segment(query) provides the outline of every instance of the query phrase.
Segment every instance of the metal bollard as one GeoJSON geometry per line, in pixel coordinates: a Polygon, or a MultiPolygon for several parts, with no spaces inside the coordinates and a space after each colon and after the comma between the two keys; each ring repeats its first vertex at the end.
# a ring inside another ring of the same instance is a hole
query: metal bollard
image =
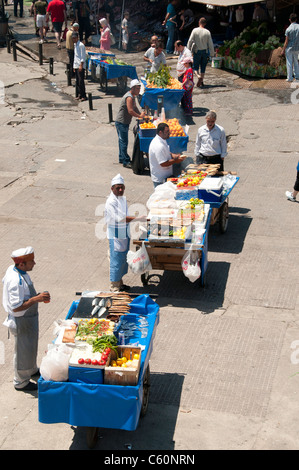
{"type": "Polygon", "coordinates": [[[66,68],[67,80],[67,85],[70,86],[72,85],[71,76],[71,66],[70,64],[66,64],[66,68]]]}
{"type": "Polygon", "coordinates": [[[92,94],[90,93],[88,93],[89,106],[89,110],[93,110],[93,109],[92,94]]]}
{"type": "Polygon", "coordinates": [[[16,61],[17,61],[17,56],[16,41],[14,40],[10,43],[12,44],[13,52],[13,60],[16,61]]]}
{"type": "Polygon", "coordinates": [[[110,103],[108,103],[108,109],[109,119],[109,123],[113,122],[112,108],[112,104],[110,103]]]}
{"type": "Polygon", "coordinates": [[[49,60],[49,72],[52,76],[54,72],[53,70],[53,66],[54,62],[52,57],[50,57],[49,60]]]}
{"type": "Polygon", "coordinates": [[[40,42],[39,45],[39,65],[43,65],[43,46],[40,42]]]}

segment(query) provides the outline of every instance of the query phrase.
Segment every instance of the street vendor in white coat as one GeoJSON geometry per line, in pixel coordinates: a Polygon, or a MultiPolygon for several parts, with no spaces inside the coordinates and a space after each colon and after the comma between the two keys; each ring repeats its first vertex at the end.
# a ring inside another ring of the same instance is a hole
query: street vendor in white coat
{"type": "Polygon", "coordinates": [[[19,249],[10,254],[15,264],[9,266],[3,279],[3,306],[8,315],[4,323],[9,329],[9,333],[15,336],[14,373],[14,386],[16,390],[27,391],[37,390],[37,384],[29,380],[38,373],[37,363],[38,341],[38,303],[43,302],[47,303],[50,302],[50,296],[48,292],[37,294],[28,272],[32,271],[35,264],[33,247],[28,247],[19,249]]]}
{"type": "Polygon", "coordinates": [[[125,188],[124,179],[119,173],[111,180],[111,192],[106,202],[105,209],[105,218],[107,225],[107,236],[109,240],[110,277],[110,290],[113,292],[121,291],[131,289],[123,283],[122,277],[128,272],[127,255],[130,243],[129,232],[129,223],[136,218],[128,216],[128,208],[126,198],[124,195],[125,188]]]}

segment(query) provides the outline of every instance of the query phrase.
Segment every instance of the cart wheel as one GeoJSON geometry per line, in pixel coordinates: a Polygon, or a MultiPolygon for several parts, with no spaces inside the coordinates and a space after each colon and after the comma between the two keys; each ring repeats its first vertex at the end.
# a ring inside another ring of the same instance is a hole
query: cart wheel
{"type": "Polygon", "coordinates": [[[88,448],[91,449],[95,446],[98,440],[98,433],[99,429],[96,427],[86,427],[86,440],[88,448]]]}
{"type": "Polygon", "coordinates": [[[142,404],[140,413],[140,417],[144,417],[147,411],[149,399],[150,383],[150,368],[148,364],[144,377],[143,382],[143,391],[142,404]]]}
{"type": "Polygon", "coordinates": [[[141,275],[141,279],[143,286],[144,286],[148,285],[149,277],[149,272],[147,272],[141,275]]]}
{"type": "Polygon", "coordinates": [[[99,78],[101,89],[104,92],[106,92],[108,87],[108,84],[106,70],[105,71],[104,67],[100,67],[100,78],[99,78]]]}
{"type": "Polygon", "coordinates": [[[126,91],[127,85],[127,77],[125,76],[120,76],[122,77],[118,77],[117,84],[117,89],[120,94],[122,94],[126,91]]]}
{"type": "Polygon", "coordinates": [[[221,233],[225,233],[227,229],[228,225],[229,211],[229,207],[227,202],[224,202],[220,208],[219,211],[219,228],[221,233]]]}

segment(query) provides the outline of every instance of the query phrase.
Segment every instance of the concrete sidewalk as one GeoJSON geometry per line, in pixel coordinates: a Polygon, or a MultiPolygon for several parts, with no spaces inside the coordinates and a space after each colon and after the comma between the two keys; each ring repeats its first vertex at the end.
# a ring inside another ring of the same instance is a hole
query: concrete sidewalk
{"type": "MultiPolygon", "coordinates": [[[[180,273],[156,271],[147,288],[143,288],[140,278],[128,273],[126,279],[134,292],[158,294],[161,316],[151,361],[151,392],[148,412],[135,432],[101,429],[96,450],[126,450],[130,444],[133,450],[270,449],[298,450],[296,414],[298,410],[298,362],[296,351],[299,336],[298,313],[298,204],[286,200],[285,191],[293,188],[298,160],[298,106],[295,99],[296,89],[286,86],[284,80],[261,82],[246,79],[222,70],[208,68],[205,90],[194,90],[194,115],[190,123],[190,138],[187,154],[192,157],[198,127],[203,124],[207,110],[215,109],[229,139],[229,152],[225,165],[226,170],[236,170],[241,179],[231,194],[229,226],[226,234],[220,235],[217,225],[210,228],[209,239],[209,263],[204,290],[191,283],[180,273]]],[[[136,175],[119,165],[116,132],[108,117],[108,104],[112,103],[114,118],[120,101],[112,84],[106,95],[100,91],[97,83],[86,82],[87,91],[92,93],[94,109],[90,112],[88,102],[78,104],[74,99],[74,88],[67,85],[64,60],[54,56],[54,76],[49,74],[47,62],[42,66],[19,53],[17,62],[3,48],[0,52],[0,78],[5,84],[5,103],[0,105],[1,184],[0,205],[0,250],[3,274],[11,262],[9,255],[18,246],[34,245],[37,264],[31,276],[38,290],[50,290],[52,303],[40,307],[40,363],[48,343],[52,341],[53,321],[65,317],[76,291],[106,289],[109,285],[106,241],[96,238],[96,226],[101,220],[101,208],[109,192],[111,178],[120,171],[126,182],[126,195],[132,210],[139,204],[145,204],[153,189],[149,175],[136,175]]],[[[0,365],[0,449],[86,449],[85,431],[63,424],[44,425],[38,422],[38,396],[15,392],[12,383],[13,342],[7,340],[7,331],[3,326],[0,330],[0,340],[4,350],[4,363],[0,365]]],[[[29,18],[16,20],[25,39],[22,43],[33,41],[29,18]]],[[[139,76],[144,68],[141,54],[127,54],[126,61],[136,65],[139,76]]],[[[134,143],[130,134],[130,153],[134,143]]],[[[169,59],[169,63],[175,65],[175,59],[169,59]]]]}

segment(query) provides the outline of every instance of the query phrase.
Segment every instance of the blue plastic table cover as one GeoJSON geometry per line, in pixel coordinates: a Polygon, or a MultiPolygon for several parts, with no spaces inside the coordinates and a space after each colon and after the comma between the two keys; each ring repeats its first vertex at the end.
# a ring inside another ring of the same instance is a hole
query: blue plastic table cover
{"type": "Polygon", "coordinates": [[[157,110],[158,108],[158,97],[159,95],[163,96],[163,105],[165,110],[169,110],[177,107],[179,104],[184,94],[184,90],[167,89],[155,88],[145,88],[144,93],[141,100],[141,107],[149,106],[150,109],[157,110]]]}
{"type": "MultiPolygon", "coordinates": [[[[41,376],[38,382],[38,403],[39,421],[46,424],[59,423],[66,423],[77,426],[99,427],[134,431],[138,426],[143,394],[143,379],[153,347],[153,342],[159,320],[159,306],[147,295],[142,295],[135,298],[131,303],[130,321],[135,315],[136,321],[140,315],[146,316],[148,323],[148,337],[142,338],[139,329],[126,345],[137,343],[145,347],[141,354],[141,363],[138,384],[134,386],[128,386],[63,382],[45,381],[41,376]]],[[[70,318],[76,309],[79,302],[73,302],[66,318],[70,318]]]]}
{"type": "MultiPolygon", "coordinates": [[[[167,141],[168,144],[171,152],[174,153],[179,153],[187,150],[188,140],[189,142],[189,137],[187,136],[183,136],[185,137],[170,137],[167,141]]],[[[143,152],[148,153],[149,147],[151,142],[154,137],[142,137],[139,135],[140,146],[140,150],[143,152]]]]}
{"type": "Polygon", "coordinates": [[[131,65],[125,65],[109,64],[102,61],[98,59],[95,59],[91,58],[91,63],[92,61],[95,65],[99,65],[102,67],[106,70],[107,77],[108,81],[110,79],[117,78],[123,76],[129,77],[129,78],[133,79],[137,79],[138,77],[136,70],[136,67],[131,65]]]}

